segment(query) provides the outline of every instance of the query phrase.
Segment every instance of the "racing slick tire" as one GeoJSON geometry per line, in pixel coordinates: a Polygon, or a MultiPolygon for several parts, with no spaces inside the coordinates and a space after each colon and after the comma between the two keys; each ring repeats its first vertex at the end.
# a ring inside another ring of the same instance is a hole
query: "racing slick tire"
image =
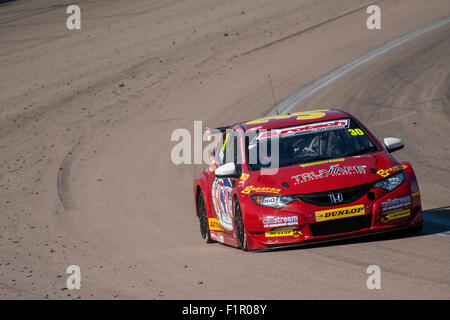
{"type": "Polygon", "coordinates": [[[207,215],[205,203],[202,191],[199,191],[199,194],[197,202],[197,206],[199,222],[201,235],[203,239],[205,239],[206,243],[210,243],[214,242],[211,238],[210,233],[207,215]]]}
{"type": "Polygon", "coordinates": [[[247,240],[246,233],[242,217],[242,213],[241,211],[239,202],[237,198],[235,198],[234,204],[234,208],[235,232],[237,242],[240,249],[244,251],[248,251],[247,240]]]}

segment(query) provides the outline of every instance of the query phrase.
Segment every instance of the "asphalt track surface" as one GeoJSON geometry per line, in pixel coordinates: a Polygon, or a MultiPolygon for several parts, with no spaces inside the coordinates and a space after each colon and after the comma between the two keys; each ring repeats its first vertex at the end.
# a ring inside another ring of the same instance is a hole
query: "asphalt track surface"
{"type": "Polygon", "coordinates": [[[450,299],[450,200],[449,106],[450,96],[450,22],[413,37],[379,55],[371,55],[377,48],[450,16],[449,0],[420,1],[416,0],[378,1],[382,14],[382,30],[367,30],[365,9],[371,2],[362,0],[336,1],[327,0],[243,1],[190,0],[182,1],[90,1],[21,0],[0,3],[0,299],[96,299],[450,299]],[[350,111],[371,128],[378,137],[393,136],[403,138],[407,147],[395,154],[398,159],[411,161],[418,177],[425,217],[425,229],[415,237],[383,236],[262,253],[247,253],[219,244],[205,244],[200,237],[193,204],[192,181],[201,171],[202,165],[173,165],[170,156],[174,144],[170,138],[174,129],[185,128],[193,132],[194,120],[201,120],[205,126],[219,126],[255,118],[270,111],[273,103],[267,77],[270,72],[277,99],[300,99],[289,107],[291,111],[335,107],[350,111]],[[67,31],[65,10],[68,4],[79,4],[82,11],[82,30],[67,31]],[[82,274],[80,291],[66,289],[66,267],[78,264],[82,274]],[[380,266],[382,290],[367,290],[368,265],[380,266]],[[338,72],[368,53],[370,58],[346,72],[338,72]],[[316,90],[311,89],[333,72],[340,74],[316,90]]]}

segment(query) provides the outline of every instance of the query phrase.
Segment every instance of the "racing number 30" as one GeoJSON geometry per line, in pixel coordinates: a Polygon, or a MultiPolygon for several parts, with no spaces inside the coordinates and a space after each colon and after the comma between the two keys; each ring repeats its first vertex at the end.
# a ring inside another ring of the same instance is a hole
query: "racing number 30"
{"type": "Polygon", "coordinates": [[[348,129],[348,130],[351,134],[352,136],[363,135],[364,135],[364,132],[360,129],[348,129]]]}

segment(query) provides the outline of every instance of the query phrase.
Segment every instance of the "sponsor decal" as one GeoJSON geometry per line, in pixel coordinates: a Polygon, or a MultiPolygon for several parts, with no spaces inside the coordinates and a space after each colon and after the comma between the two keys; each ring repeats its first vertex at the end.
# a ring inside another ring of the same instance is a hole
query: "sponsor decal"
{"type": "Polygon", "coordinates": [[[243,174],[245,173],[241,174],[240,179],[240,181],[244,181],[248,179],[249,178],[249,174],[243,174]]]}
{"type": "Polygon", "coordinates": [[[269,228],[287,226],[291,226],[298,225],[298,216],[288,216],[280,217],[276,216],[278,217],[267,217],[263,219],[263,224],[265,228],[269,228]]]}
{"type": "Polygon", "coordinates": [[[209,229],[212,231],[223,231],[223,228],[221,226],[220,220],[216,218],[208,218],[209,229]]]}
{"type": "Polygon", "coordinates": [[[303,235],[301,231],[297,230],[274,230],[272,231],[266,231],[265,233],[265,237],[293,237],[297,238],[299,237],[303,237],[303,235]]]}
{"type": "Polygon", "coordinates": [[[219,242],[223,243],[224,242],[224,238],[223,235],[218,233],[214,231],[210,231],[210,233],[211,239],[212,239],[219,242]]]}
{"type": "Polygon", "coordinates": [[[355,206],[345,207],[341,208],[337,208],[315,212],[316,221],[319,222],[331,220],[344,218],[356,216],[363,215],[365,214],[364,205],[357,205],[355,206]]]}
{"type": "Polygon", "coordinates": [[[305,167],[317,165],[322,164],[333,162],[341,162],[345,160],[345,158],[338,158],[340,159],[335,159],[325,160],[313,162],[302,164],[300,164],[300,167],[305,167]]]}
{"type": "Polygon", "coordinates": [[[270,138],[274,138],[284,136],[289,136],[314,132],[319,132],[329,130],[333,130],[338,129],[347,128],[349,124],[349,119],[335,121],[337,120],[305,125],[287,128],[279,129],[275,129],[267,131],[263,131],[257,135],[256,140],[261,140],[270,138]]]}
{"type": "Polygon", "coordinates": [[[328,111],[326,110],[315,110],[313,111],[305,111],[287,114],[266,117],[250,121],[249,121],[245,124],[255,124],[266,123],[270,120],[274,120],[287,119],[295,117],[297,117],[297,120],[302,120],[317,119],[322,117],[325,116],[325,113],[320,111],[328,111]]]}
{"type": "Polygon", "coordinates": [[[293,236],[296,238],[300,237],[304,237],[303,233],[302,232],[298,230],[294,230],[294,232],[293,236]]]}
{"type": "Polygon", "coordinates": [[[295,180],[295,185],[302,183],[323,178],[333,177],[337,176],[357,174],[366,174],[365,168],[367,167],[365,165],[351,166],[346,166],[340,167],[340,164],[329,165],[331,166],[327,169],[322,169],[315,171],[307,172],[290,177],[295,180]]]}
{"type": "Polygon", "coordinates": [[[405,217],[410,216],[410,209],[405,210],[398,211],[385,215],[387,216],[383,217],[382,222],[387,222],[393,220],[399,219],[405,217]]]}
{"type": "Polygon", "coordinates": [[[233,230],[233,214],[231,194],[232,192],[232,183],[230,178],[224,179],[215,178],[215,179],[212,185],[212,195],[213,203],[216,214],[221,226],[225,229],[231,231],[233,230]]]}
{"type": "Polygon", "coordinates": [[[238,187],[243,187],[245,185],[245,181],[249,178],[249,174],[244,174],[245,173],[241,174],[241,175],[238,181],[238,187]]]}
{"type": "Polygon", "coordinates": [[[403,169],[405,169],[408,167],[405,165],[396,165],[396,166],[386,169],[381,169],[377,171],[377,175],[378,174],[383,177],[386,177],[390,175],[395,172],[399,171],[403,169]]]}
{"type": "Polygon", "coordinates": [[[388,200],[381,203],[382,209],[384,211],[392,210],[402,208],[411,205],[411,197],[409,196],[405,196],[405,197],[393,199],[388,199],[388,200]]]}
{"type": "Polygon", "coordinates": [[[294,235],[294,231],[292,230],[277,230],[275,231],[266,231],[265,234],[266,237],[281,237],[292,236],[294,235]]]}
{"type": "Polygon", "coordinates": [[[254,187],[252,184],[251,186],[247,186],[244,190],[241,191],[241,193],[246,194],[250,194],[250,192],[261,193],[266,193],[277,194],[281,192],[281,189],[270,187],[254,187]]]}
{"type": "Polygon", "coordinates": [[[228,139],[230,135],[229,131],[228,133],[227,131],[225,139],[222,146],[222,152],[224,152],[227,144],[228,139]]]}
{"type": "Polygon", "coordinates": [[[412,200],[412,205],[415,206],[420,205],[420,192],[416,192],[411,194],[412,200]]]}

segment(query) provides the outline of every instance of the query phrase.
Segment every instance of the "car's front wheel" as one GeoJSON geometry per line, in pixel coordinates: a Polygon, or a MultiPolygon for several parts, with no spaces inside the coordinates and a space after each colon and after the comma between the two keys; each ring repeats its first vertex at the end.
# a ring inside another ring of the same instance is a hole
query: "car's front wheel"
{"type": "Polygon", "coordinates": [[[200,230],[202,238],[206,240],[207,244],[213,242],[210,236],[210,232],[209,228],[207,215],[205,203],[203,195],[201,191],[199,191],[199,194],[197,202],[198,218],[199,218],[200,230]]]}
{"type": "Polygon", "coordinates": [[[239,202],[236,198],[234,204],[234,210],[235,230],[235,234],[238,244],[239,248],[245,251],[247,251],[248,250],[246,233],[242,217],[242,214],[239,202]]]}

